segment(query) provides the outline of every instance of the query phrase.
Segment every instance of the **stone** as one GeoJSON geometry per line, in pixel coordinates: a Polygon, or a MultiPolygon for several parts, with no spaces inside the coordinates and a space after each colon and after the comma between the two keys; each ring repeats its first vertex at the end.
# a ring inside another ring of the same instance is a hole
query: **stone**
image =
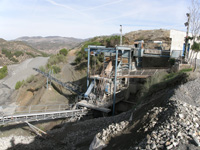
{"type": "Polygon", "coordinates": [[[172,143],[168,141],[164,144],[167,146],[168,146],[172,143]]]}
{"type": "Polygon", "coordinates": [[[182,119],[184,119],[184,115],[183,114],[179,114],[179,117],[182,119]]]}
{"type": "Polygon", "coordinates": [[[151,149],[156,149],[157,147],[154,141],[153,141],[151,145],[151,149]]]}
{"type": "Polygon", "coordinates": [[[170,145],[166,147],[168,150],[173,148],[173,144],[170,145]]]}

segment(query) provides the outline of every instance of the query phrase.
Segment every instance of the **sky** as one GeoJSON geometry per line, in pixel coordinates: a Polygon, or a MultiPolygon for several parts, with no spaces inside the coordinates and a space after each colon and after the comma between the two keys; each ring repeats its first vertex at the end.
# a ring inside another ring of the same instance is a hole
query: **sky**
{"type": "Polygon", "coordinates": [[[7,40],[12,40],[24,36],[57,36],[81,38],[83,39],[90,38],[95,36],[108,35],[119,33],[120,25],[123,25],[123,33],[127,33],[131,31],[153,29],[173,29],[186,31],[184,24],[187,20],[186,14],[188,10],[191,0],[0,0],[0,38],[3,38],[7,40]]]}

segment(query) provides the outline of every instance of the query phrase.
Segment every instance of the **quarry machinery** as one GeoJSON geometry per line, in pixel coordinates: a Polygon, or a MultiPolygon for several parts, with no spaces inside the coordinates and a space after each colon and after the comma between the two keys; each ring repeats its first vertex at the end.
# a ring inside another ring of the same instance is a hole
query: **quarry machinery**
{"type": "Polygon", "coordinates": [[[125,93],[129,86],[129,79],[131,75],[130,74],[131,71],[136,70],[135,65],[135,61],[131,59],[133,58],[134,51],[133,47],[123,46],[117,46],[114,48],[107,48],[104,46],[88,46],[88,48],[84,50],[87,51],[88,55],[87,78],[87,90],[84,94],[79,96],[79,102],[75,105],[85,107],[108,113],[110,111],[109,107],[113,106],[113,114],[115,110],[115,104],[123,99],[124,99],[124,94],[121,94],[121,92],[125,93]],[[91,57],[94,61],[97,56],[102,55],[103,59],[102,66],[100,70],[96,70],[96,68],[94,64],[92,68],[91,66],[91,57]]]}
{"type": "Polygon", "coordinates": [[[113,115],[115,112],[115,104],[125,99],[129,96],[128,90],[130,81],[130,78],[147,78],[155,73],[155,72],[163,70],[161,68],[160,70],[156,69],[152,71],[146,72],[149,70],[141,70],[142,65],[142,61],[143,57],[155,57],[159,58],[166,57],[170,57],[169,53],[162,49],[162,41],[155,41],[152,43],[159,44],[160,47],[156,49],[144,49],[144,41],[136,41],[133,45],[125,46],[117,46],[113,48],[107,48],[104,46],[94,46],[90,45],[84,50],[88,53],[87,76],[87,91],[83,94],[78,97],[79,102],[75,106],[80,106],[108,113],[108,112],[112,111],[108,108],[113,108],[113,115]],[[102,65],[101,69],[96,69],[96,58],[100,56],[100,54],[103,58],[102,65]],[[95,63],[92,66],[91,63],[95,63]]]}

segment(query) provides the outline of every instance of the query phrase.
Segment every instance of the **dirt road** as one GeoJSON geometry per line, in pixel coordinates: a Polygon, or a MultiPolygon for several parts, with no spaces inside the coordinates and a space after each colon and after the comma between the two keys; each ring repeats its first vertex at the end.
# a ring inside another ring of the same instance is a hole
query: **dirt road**
{"type": "MultiPolygon", "coordinates": [[[[36,57],[38,58],[34,58],[28,59],[23,62],[22,63],[8,66],[8,76],[1,80],[0,81],[0,106],[4,105],[8,106],[12,105],[13,106],[15,106],[15,104],[10,97],[15,90],[15,84],[19,81],[26,80],[27,78],[28,77],[33,74],[34,75],[38,73],[32,69],[33,67],[37,68],[41,66],[46,64],[48,59],[48,57],[36,57]]],[[[15,107],[11,107],[13,108],[15,107]]]]}

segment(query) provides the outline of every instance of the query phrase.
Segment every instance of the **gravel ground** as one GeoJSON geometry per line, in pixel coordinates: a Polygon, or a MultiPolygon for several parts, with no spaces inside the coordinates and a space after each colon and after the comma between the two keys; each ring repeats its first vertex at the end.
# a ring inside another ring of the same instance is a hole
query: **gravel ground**
{"type": "Polygon", "coordinates": [[[1,83],[2,83],[8,86],[9,88],[14,89],[17,81],[20,81],[24,80],[31,75],[35,75],[39,72],[34,71],[32,68],[40,68],[38,67],[43,66],[47,63],[48,57],[37,57],[35,58],[31,58],[26,60],[20,64],[17,64],[8,66],[8,77],[5,78],[1,83]]]}

